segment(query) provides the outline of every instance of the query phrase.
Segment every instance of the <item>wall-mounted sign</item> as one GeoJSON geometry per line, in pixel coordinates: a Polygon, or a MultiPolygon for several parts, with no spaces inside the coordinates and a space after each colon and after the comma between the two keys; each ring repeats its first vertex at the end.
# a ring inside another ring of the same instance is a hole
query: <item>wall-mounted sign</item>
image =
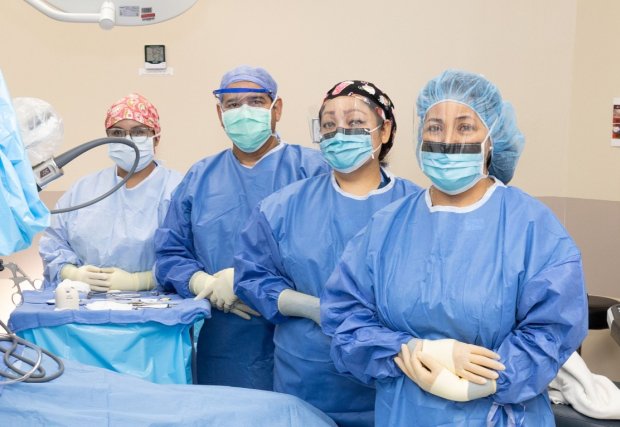
{"type": "Polygon", "coordinates": [[[620,98],[613,98],[612,122],[611,145],[616,147],[620,147],[620,98]]]}

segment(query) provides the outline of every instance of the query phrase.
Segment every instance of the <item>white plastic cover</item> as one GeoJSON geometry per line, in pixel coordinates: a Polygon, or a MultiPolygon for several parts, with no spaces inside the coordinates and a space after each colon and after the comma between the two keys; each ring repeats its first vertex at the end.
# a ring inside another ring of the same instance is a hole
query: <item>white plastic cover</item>
{"type": "Polygon", "coordinates": [[[53,155],[58,149],[63,142],[64,132],[63,123],[60,117],[50,104],[41,99],[24,97],[13,98],[13,104],[23,144],[26,149],[31,165],[34,166],[53,157],[53,155]]]}

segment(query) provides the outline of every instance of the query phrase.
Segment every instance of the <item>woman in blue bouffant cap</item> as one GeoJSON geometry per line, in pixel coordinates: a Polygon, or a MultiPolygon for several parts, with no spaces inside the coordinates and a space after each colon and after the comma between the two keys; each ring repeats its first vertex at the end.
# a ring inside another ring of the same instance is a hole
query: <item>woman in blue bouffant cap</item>
{"type": "Polygon", "coordinates": [[[418,120],[417,162],[433,185],[422,193],[408,196],[377,213],[364,231],[351,240],[327,285],[320,305],[323,330],[333,336],[331,354],[339,371],[351,373],[361,381],[377,384],[376,417],[376,426],[443,426],[447,425],[552,426],[554,422],[546,388],[568,357],[576,350],[587,333],[587,305],[580,251],[549,208],[518,189],[509,185],[524,143],[511,105],[503,100],[497,87],[479,74],[449,70],[428,82],[417,99],[418,120]]]}

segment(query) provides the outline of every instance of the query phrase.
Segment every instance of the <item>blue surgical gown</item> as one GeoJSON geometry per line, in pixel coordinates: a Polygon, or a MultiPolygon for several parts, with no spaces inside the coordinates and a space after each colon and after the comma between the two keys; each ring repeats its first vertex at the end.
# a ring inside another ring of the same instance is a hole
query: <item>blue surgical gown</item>
{"type": "Polygon", "coordinates": [[[0,70],[0,256],[9,255],[15,252],[29,247],[35,234],[46,228],[50,222],[50,215],[49,211],[39,198],[31,166],[22,143],[17,122],[9,93],[0,70]]]}
{"type": "MultiPolygon", "coordinates": [[[[169,290],[175,290],[184,297],[193,297],[189,287],[189,280],[194,273],[201,270],[213,274],[223,269],[233,267],[234,243],[241,228],[258,202],[275,191],[298,180],[329,171],[318,150],[280,143],[252,167],[244,167],[229,149],[200,161],[191,168],[175,193],[165,222],[156,235],[157,256],[156,277],[169,290]]],[[[206,320],[199,334],[197,357],[198,383],[203,384],[234,386],[268,390],[273,389],[273,326],[262,317],[254,317],[249,321],[230,313],[212,309],[212,317],[206,320]]]]}
{"type": "MultiPolygon", "coordinates": [[[[39,251],[44,263],[44,287],[56,287],[61,280],[59,274],[62,267],[67,263],[79,266],[86,265],[94,265],[100,267],[117,267],[129,272],[149,271],[153,269],[155,258],[154,235],[157,228],[164,220],[170,201],[172,192],[182,179],[182,174],[158,165],[146,179],[133,188],[122,187],[107,198],[87,207],[74,211],[54,215],[50,226],[40,240],[39,251]]],[[[121,180],[116,173],[116,167],[111,167],[85,177],[72,186],[58,201],[57,208],[63,208],[86,202],[110,189],[121,180]]]]}
{"type": "Polygon", "coordinates": [[[419,426],[488,425],[507,426],[553,426],[554,422],[546,390],[548,385],[570,354],[577,349],[587,332],[587,304],[580,252],[573,241],[548,208],[520,190],[497,183],[478,203],[465,208],[431,207],[428,191],[403,199],[377,213],[364,231],[351,240],[327,285],[321,301],[321,316],[324,331],[333,336],[331,354],[339,370],[349,372],[364,382],[377,380],[376,426],[419,426]],[[413,337],[431,339],[451,338],[491,349],[499,354],[507,369],[499,373],[496,393],[488,397],[466,402],[453,402],[425,392],[402,373],[392,360],[403,345],[413,337]]]}
{"type": "Polygon", "coordinates": [[[277,324],[275,330],[275,363],[274,390],[298,396],[330,415],[341,426],[373,426],[375,389],[335,370],[329,354],[331,340],[314,321],[304,318],[283,316],[278,312],[277,300],[283,290],[290,289],[317,297],[321,295],[325,283],[350,238],[363,228],[376,211],[396,200],[420,189],[406,180],[392,177],[387,185],[362,197],[349,195],[340,189],[331,173],[293,184],[265,199],[255,210],[241,233],[235,258],[235,293],[262,313],[265,318],[277,324]]]}

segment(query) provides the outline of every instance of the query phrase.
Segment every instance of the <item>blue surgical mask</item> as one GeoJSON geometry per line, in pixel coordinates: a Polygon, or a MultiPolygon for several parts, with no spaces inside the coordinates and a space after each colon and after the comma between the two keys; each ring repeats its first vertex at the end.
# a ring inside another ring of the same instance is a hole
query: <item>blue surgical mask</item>
{"type": "Polygon", "coordinates": [[[448,143],[424,141],[418,148],[419,163],[424,174],[432,181],[433,185],[443,192],[450,195],[459,194],[471,188],[484,177],[489,176],[485,172],[485,145],[487,138],[481,143],[448,143]]]}
{"type": "MultiPolygon", "coordinates": [[[[129,171],[135,160],[135,151],[129,146],[122,144],[108,144],[108,155],[116,164],[119,167],[125,171],[129,171]]],[[[149,165],[154,160],[154,137],[148,137],[145,142],[135,143],[139,150],[140,154],[140,158],[137,166],[135,172],[141,171],[149,165]]],[[[133,142],[129,136],[125,138],[133,142]]]]}
{"type": "Polygon", "coordinates": [[[381,146],[373,150],[371,133],[381,126],[378,126],[371,130],[360,128],[351,129],[339,128],[334,132],[326,134],[321,138],[320,147],[322,154],[329,165],[335,170],[342,173],[349,173],[358,169],[372,157],[373,158],[376,151],[380,150],[381,146]]]}
{"type": "Polygon", "coordinates": [[[255,152],[263,146],[269,139],[273,135],[271,127],[271,111],[275,102],[275,98],[269,109],[258,107],[252,107],[245,104],[238,108],[225,111],[222,114],[222,120],[226,133],[236,146],[242,151],[246,153],[251,153],[255,152]]]}

